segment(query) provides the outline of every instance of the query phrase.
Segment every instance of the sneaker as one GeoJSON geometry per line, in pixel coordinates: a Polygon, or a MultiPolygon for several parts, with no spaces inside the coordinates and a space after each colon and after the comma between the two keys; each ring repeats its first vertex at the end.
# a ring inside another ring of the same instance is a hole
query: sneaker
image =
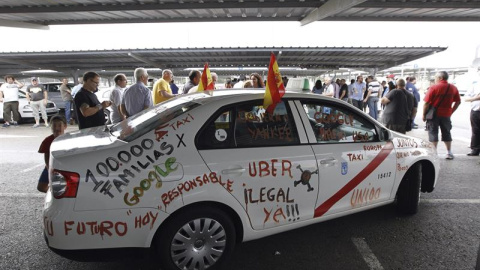
{"type": "Polygon", "coordinates": [[[454,159],[454,155],[452,154],[447,154],[446,157],[447,160],[453,160],[454,159]]]}
{"type": "Polygon", "coordinates": [[[35,124],[31,127],[33,128],[37,128],[41,125],[38,124],[35,124]]]}
{"type": "Polygon", "coordinates": [[[45,124],[45,127],[48,128],[50,126],[47,124],[45,124]]]}
{"type": "Polygon", "coordinates": [[[14,122],[13,125],[14,127],[18,127],[18,123],[16,122],[14,122]]]}
{"type": "Polygon", "coordinates": [[[5,123],[2,125],[3,128],[7,128],[11,126],[7,123],[5,123]]]}

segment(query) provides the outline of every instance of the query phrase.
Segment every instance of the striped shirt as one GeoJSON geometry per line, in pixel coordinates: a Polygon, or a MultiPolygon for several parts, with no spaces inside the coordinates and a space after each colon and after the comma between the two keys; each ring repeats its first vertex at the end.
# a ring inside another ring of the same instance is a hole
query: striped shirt
{"type": "Polygon", "coordinates": [[[380,93],[381,86],[379,82],[377,81],[374,81],[370,82],[368,87],[368,91],[372,91],[371,92],[370,96],[373,97],[378,97],[379,91],[380,93]]]}

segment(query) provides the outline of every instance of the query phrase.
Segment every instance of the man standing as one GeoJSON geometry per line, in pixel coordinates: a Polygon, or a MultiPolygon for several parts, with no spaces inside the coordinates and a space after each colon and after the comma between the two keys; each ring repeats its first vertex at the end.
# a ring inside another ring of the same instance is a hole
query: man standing
{"type": "Polygon", "coordinates": [[[72,100],[73,102],[72,91],[71,89],[68,85],[68,78],[63,78],[62,81],[62,85],[61,83],[60,90],[62,99],[65,103],[65,115],[67,123],[71,125],[74,123],[73,118],[71,118],[72,100]]]}
{"type": "Polygon", "coordinates": [[[471,156],[479,156],[480,152],[480,83],[478,82],[472,85],[472,86],[465,95],[467,97],[464,101],[471,102],[471,108],[470,117],[472,132],[470,148],[471,148],[471,152],[466,155],[471,156]]]}
{"type": "Polygon", "coordinates": [[[378,104],[379,96],[381,92],[381,86],[374,76],[368,76],[367,81],[368,79],[368,89],[367,94],[364,100],[364,103],[367,103],[369,110],[369,115],[376,120],[378,119],[378,104]]]}
{"type": "Polygon", "coordinates": [[[13,125],[17,126],[20,119],[20,115],[18,109],[19,104],[18,99],[19,89],[25,85],[16,81],[12,75],[5,75],[5,83],[0,88],[0,102],[4,102],[3,111],[3,118],[5,123],[1,126],[5,128],[10,127],[10,119],[12,119],[12,113],[13,115],[13,125]]]}
{"type": "Polygon", "coordinates": [[[175,96],[172,92],[172,90],[170,86],[170,82],[171,82],[173,78],[173,74],[171,70],[167,69],[165,69],[162,73],[162,78],[156,82],[153,88],[152,94],[153,100],[153,104],[155,105],[159,103],[167,100],[175,96]]]}
{"type": "MultiPolygon", "coordinates": [[[[418,104],[419,101],[420,103],[420,95],[415,85],[416,83],[416,78],[412,76],[413,77],[409,77],[406,86],[407,91],[408,91],[413,94],[418,104]]],[[[412,118],[412,128],[417,129],[418,127],[418,125],[414,122],[416,115],[413,115],[412,118]]]]}
{"type": "Polygon", "coordinates": [[[361,110],[363,110],[363,99],[364,101],[363,95],[366,88],[366,86],[364,82],[363,81],[363,76],[359,75],[357,78],[357,80],[353,85],[352,89],[353,91],[352,98],[352,102],[354,106],[361,110]]]}
{"type": "Polygon", "coordinates": [[[351,79],[350,84],[348,86],[348,103],[352,104],[353,105],[352,99],[353,93],[353,88],[355,81],[354,79],[351,79]]]}
{"type": "Polygon", "coordinates": [[[324,90],[323,95],[326,96],[330,97],[334,97],[335,93],[335,88],[333,84],[332,83],[332,79],[330,77],[326,77],[325,79],[324,77],[324,90]]]}
{"type": "Polygon", "coordinates": [[[127,83],[128,82],[126,77],[125,74],[118,74],[114,76],[115,87],[112,90],[110,94],[110,100],[112,104],[111,105],[110,117],[112,124],[115,124],[120,122],[126,118],[120,112],[122,97],[124,93],[127,83]]]}
{"type": "Polygon", "coordinates": [[[148,80],[148,75],[147,71],[143,68],[137,68],[134,72],[136,83],[125,90],[122,98],[121,111],[125,118],[135,115],[143,110],[153,106],[151,90],[146,87],[148,80]]]}
{"type": "Polygon", "coordinates": [[[39,110],[40,111],[46,127],[48,127],[48,120],[46,110],[46,106],[48,98],[48,94],[46,90],[43,86],[38,84],[38,80],[36,77],[32,77],[31,80],[32,84],[27,87],[26,93],[26,97],[29,102],[30,106],[32,109],[34,118],[36,123],[31,127],[36,128],[40,126],[39,122],[40,122],[39,110]]]}
{"type": "Polygon", "coordinates": [[[184,85],[183,92],[185,94],[187,94],[191,88],[198,85],[201,79],[201,72],[197,70],[192,70],[189,74],[189,81],[184,85]]]}
{"type": "Polygon", "coordinates": [[[447,152],[446,159],[450,160],[454,159],[453,153],[451,151],[451,145],[452,139],[450,131],[452,126],[450,117],[455,111],[461,103],[460,96],[457,88],[447,82],[448,78],[448,73],[445,71],[441,71],[435,74],[435,85],[432,86],[424,98],[425,103],[423,109],[423,121],[425,122],[427,113],[431,107],[435,107],[437,110],[434,119],[428,121],[427,123],[429,134],[429,141],[433,143],[435,147],[437,147],[438,141],[438,129],[440,128],[442,135],[442,140],[446,144],[447,152]]]}
{"type": "Polygon", "coordinates": [[[349,96],[348,86],[346,85],[346,81],[345,79],[341,79],[340,82],[340,94],[339,99],[344,100],[342,101],[348,102],[349,96]]]}
{"type": "Polygon", "coordinates": [[[382,118],[382,121],[386,127],[397,132],[405,134],[406,132],[406,125],[410,118],[413,113],[416,112],[416,108],[414,105],[414,98],[412,94],[405,90],[405,80],[399,78],[397,85],[397,89],[388,92],[381,100],[381,104],[385,105],[385,107],[382,118]]]}
{"type": "Polygon", "coordinates": [[[100,82],[100,76],[96,73],[91,71],[87,72],[83,75],[83,87],[76,94],[74,98],[75,106],[77,114],[78,119],[78,123],[79,129],[83,129],[92,127],[101,126],[105,124],[105,118],[103,110],[110,106],[110,101],[104,101],[100,103],[97,97],[94,93],[97,89],[100,82]]]}
{"type": "Polygon", "coordinates": [[[334,86],[334,93],[335,91],[334,97],[338,99],[340,96],[340,79],[336,79],[336,81],[332,81],[332,85],[334,86]]]}

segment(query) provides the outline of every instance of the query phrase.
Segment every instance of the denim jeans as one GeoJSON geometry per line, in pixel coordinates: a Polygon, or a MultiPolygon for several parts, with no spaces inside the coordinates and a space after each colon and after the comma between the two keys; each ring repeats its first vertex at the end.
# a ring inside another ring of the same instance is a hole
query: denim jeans
{"type": "Polygon", "coordinates": [[[378,101],[378,97],[369,97],[367,101],[368,109],[369,107],[369,115],[373,118],[377,120],[378,118],[378,109],[377,105],[378,101]]]}
{"type": "Polygon", "coordinates": [[[65,101],[65,117],[68,124],[70,120],[71,118],[71,107],[72,101],[65,101]]]}

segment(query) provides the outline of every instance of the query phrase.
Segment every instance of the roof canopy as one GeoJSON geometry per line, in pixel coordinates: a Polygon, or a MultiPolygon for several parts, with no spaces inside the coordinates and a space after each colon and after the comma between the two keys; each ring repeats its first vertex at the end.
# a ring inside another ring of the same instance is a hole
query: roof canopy
{"type": "Polygon", "coordinates": [[[84,24],[127,23],[180,22],[225,21],[299,21],[302,25],[317,21],[480,21],[480,0],[330,0],[204,0],[200,1],[188,0],[80,0],[73,1],[68,0],[2,0],[0,4],[0,11],[1,15],[0,26],[9,26],[44,29],[48,29],[48,25],[84,24]]]}
{"type": "Polygon", "coordinates": [[[85,71],[90,70],[105,74],[112,74],[120,72],[131,73],[135,68],[141,67],[156,69],[159,74],[161,69],[172,69],[177,76],[188,75],[189,68],[202,69],[204,63],[208,62],[211,69],[221,75],[229,75],[248,74],[252,72],[262,72],[267,70],[271,51],[275,53],[283,75],[317,75],[336,70],[347,69],[363,70],[370,72],[382,70],[421,58],[439,52],[444,51],[447,47],[267,47],[238,47],[236,48],[180,48],[158,49],[112,50],[77,51],[35,52],[10,52],[0,53],[0,74],[9,74],[30,76],[21,73],[28,70],[53,70],[61,72],[58,76],[68,76],[75,74],[79,75],[85,71]]]}

